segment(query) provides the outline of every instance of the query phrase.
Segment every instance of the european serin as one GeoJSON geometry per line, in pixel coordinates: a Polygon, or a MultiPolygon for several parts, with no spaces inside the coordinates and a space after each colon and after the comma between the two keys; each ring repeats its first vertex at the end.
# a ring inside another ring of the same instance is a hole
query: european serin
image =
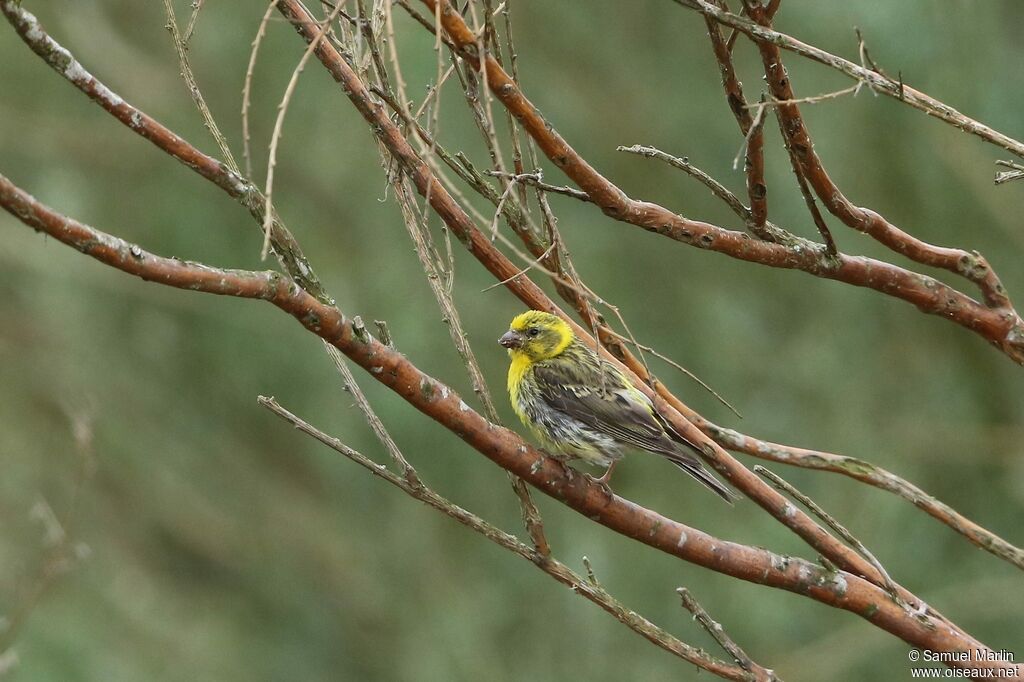
{"type": "Polygon", "coordinates": [[[511,361],[508,377],[508,389],[513,409],[522,421],[555,456],[566,459],[580,459],[590,464],[606,466],[607,472],[597,481],[605,486],[617,462],[628,448],[643,449],[663,456],[727,501],[732,501],[734,494],[701,466],[700,461],[685,448],[696,449],[695,445],[676,433],[656,410],[651,401],[609,362],[600,360],[593,350],[579,340],[565,321],[554,315],[538,311],[527,311],[514,318],[508,331],[498,340],[508,351],[511,361]]]}

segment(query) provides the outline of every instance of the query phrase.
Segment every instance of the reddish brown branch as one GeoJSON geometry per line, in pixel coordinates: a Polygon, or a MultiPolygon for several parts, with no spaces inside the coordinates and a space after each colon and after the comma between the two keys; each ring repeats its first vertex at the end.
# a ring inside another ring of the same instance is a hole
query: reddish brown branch
{"type": "Polygon", "coordinates": [[[397,487],[407,494],[455,520],[498,545],[523,558],[580,596],[594,603],[648,641],[701,668],[726,679],[748,682],[769,682],[737,665],[730,665],[678,639],[622,604],[594,581],[584,578],[559,561],[520,541],[516,537],[489,523],[480,517],[453,503],[419,482],[413,483],[405,477],[390,470],[309,424],[279,405],[274,398],[259,396],[258,402],[301,431],[345,456],[376,476],[397,487]]]}
{"type": "MultiPolygon", "coordinates": [[[[428,166],[416,154],[381,104],[374,99],[350,63],[328,43],[320,42],[315,53],[374,131],[380,141],[406,170],[419,192],[463,244],[498,280],[507,282],[505,286],[531,308],[552,312],[569,319],[535,284],[491,244],[490,240],[478,230],[462,208],[432,174],[428,166]]],[[[795,532],[816,550],[844,570],[851,570],[876,582],[882,580],[875,569],[854,552],[837,540],[803,512],[792,513],[783,497],[707,437],[663,398],[638,380],[638,385],[654,400],[657,407],[679,433],[691,441],[702,445],[704,454],[711,464],[731,482],[775,518],[795,532]]],[[[308,43],[316,38],[315,22],[298,0],[280,0],[277,7],[308,43]]],[[[577,334],[592,344],[589,333],[570,320],[577,334]]],[[[920,601],[908,593],[905,598],[909,603],[920,601]]],[[[748,243],[765,244],[747,239],[748,243]]]]}
{"type": "MultiPolygon", "coordinates": [[[[417,188],[452,231],[481,263],[500,280],[507,281],[506,287],[532,308],[553,312],[565,316],[525,275],[514,277],[519,271],[476,228],[462,209],[451,197],[409,145],[396,125],[391,121],[383,107],[371,98],[368,90],[351,65],[331,45],[320,43],[315,53],[373,129],[378,138],[406,169],[417,188]]],[[[643,384],[638,383],[678,432],[693,442],[703,444],[703,453],[710,463],[738,488],[775,518],[791,529],[827,559],[844,570],[850,570],[878,584],[882,581],[878,571],[855,552],[838,541],[807,515],[788,504],[785,499],[697,429],[678,410],[682,403],[672,396],[670,402],[643,384]]],[[[278,7],[307,41],[315,39],[314,21],[298,0],[282,0],[278,7]]],[[[920,600],[904,590],[901,595],[908,603],[919,604],[920,600]]],[[[590,339],[586,331],[572,323],[578,334],[585,339],[590,339]]],[[[933,617],[942,617],[929,608],[933,617]]]]}
{"type": "MultiPolygon", "coordinates": [[[[801,449],[767,442],[717,426],[689,408],[675,397],[664,384],[652,380],[646,367],[599,318],[586,297],[580,295],[578,289],[562,286],[555,280],[560,294],[581,316],[587,329],[597,329],[601,339],[601,344],[647,385],[651,386],[667,402],[721,446],[725,448],[788,464],[840,473],[901,496],[965,537],[973,543],[1024,569],[1024,552],[894,474],[861,460],[825,452],[801,449]]],[[[550,246],[531,240],[532,232],[514,224],[516,231],[523,237],[534,256],[542,256],[548,252],[557,257],[557,250],[550,252],[550,246]]],[[[513,287],[513,292],[530,306],[555,304],[527,297],[513,287]]],[[[412,125],[427,143],[439,150],[444,150],[418,126],[412,125]]],[[[500,279],[502,285],[524,272],[518,267],[513,276],[500,279]]],[[[557,259],[549,265],[555,272],[562,272],[557,259]]],[[[402,109],[391,101],[390,106],[401,115],[402,109]]],[[[495,193],[490,199],[494,204],[499,201],[495,193]]],[[[389,99],[385,93],[377,91],[376,95],[389,99]]],[[[453,169],[461,169],[452,159],[453,169]]],[[[415,123],[406,117],[406,123],[415,123]]]]}
{"type": "MultiPolygon", "coordinates": [[[[778,101],[774,107],[789,151],[795,163],[799,165],[800,173],[813,189],[828,211],[848,226],[869,235],[893,251],[924,265],[940,268],[961,275],[978,286],[988,307],[1003,311],[1019,320],[997,275],[981,255],[957,249],[934,246],[916,238],[898,228],[874,211],[853,205],[829,176],[814,148],[813,142],[800,114],[799,106],[791,101],[796,98],[778,46],[765,42],[757,42],[766,76],[772,96],[778,101]]],[[[764,7],[752,0],[744,0],[748,15],[766,28],[772,28],[764,7]]]]}
{"type": "Polygon", "coordinates": [[[967,539],[973,544],[1013,564],[1024,570],[1024,550],[974,522],[906,480],[883,468],[857,458],[821,451],[784,445],[760,440],[714,424],[691,410],[686,416],[694,421],[697,426],[723,447],[775,462],[840,474],[895,494],[911,503],[967,539]]]}
{"type": "Polygon", "coordinates": [[[752,223],[751,230],[763,239],[772,241],[771,235],[764,228],[768,213],[767,206],[767,187],[764,175],[763,132],[761,115],[756,122],[750,112],[741,83],[736,74],[731,55],[731,47],[721,33],[718,23],[709,17],[704,17],[714,54],[719,66],[722,83],[729,107],[735,117],[745,141],[745,168],[752,223]]]}
{"type": "MultiPolygon", "coordinates": [[[[420,371],[402,355],[354,327],[337,308],[321,302],[278,273],[218,269],[156,255],[51,210],[0,175],[0,206],[24,223],[112,267],[150,281],[189,290],[265,300],[297,319],[305,328],[323,338],[420,411],[458,435],[463,440],[503,468],[518,475],[538,489],[610,529],[679,558],[734,577],[804,595],[822,603],[853,612],[916,647],[937,651],[987,650],[984,645],[946,622],[908,613],[892,602],[881,588],[851,573],[828,570],[802,559],[779,556],[768,551],[722,540],[607,493],[602,487],[534,449],[509,430],[492,424],[474,411],[451,389],[420,371]]],[[[973,660],[962,667],[1005,668],[1010,664],[999,661],[973,660]]]]}
{"type": "MultiPolygon", "coordinates": [[[[790,162],[798,187],[817,230],[825,243],[827,254],[833,257],[839,256],[838,248],[833,237],[818,208],[813,194],[808,184],[798,157],[783,129],[782,135],[790,162]]],[[[784,128],[780,119],[780,129],[784,128]]]]}
{"type": "Polygon", "coordinates": [[[695,10],[743,33],[756,42],[770,43],[836,70],[857,81],[866,83],[876,92],[887,95],[943,121],[964,132],[969,133],[1024,158],[1024,144],[967,116],[948,105],[903,83],[902,79],[894,80],[872,70],[759,24],[742,16],[731,13],[705,0],[673,0],[676,4],[695,10]]]}
{"type": "MultiPolygon", "coordinates": [[[[945,317],[981,335],[1018,363],[1024,364],[1024,323],[1014,310],[993,309],[934,279],[884,262],[857,256],[830,257],[826,252],[751,240],[747,235],[683,217],[657,204],[632,199],[585,161],[541,114],[494,59],[488,56],[485,61],[489,85],[496,96],[512,113],[549,159],[565,172],[606,215],[700,248],[716,251],[739,259],[779,268],[798,269],[814,275],[876,290],[912,303],[924,312],[945,317]]],[[[474,64],[479,64],[475,36],[448,0],[422,0],[433,12],[439,5],[442,24],[461,56],[474,64]]],[[[974,268],[978,264],[973,260],[964,267],[974,268]]]]}
{"type": "MultiPolygon", "coordinates": [[[[21,3],[14,0],[0,0],[0,9],[23,41],[55,71],[124,125],[215,185],[246,207],[262,228],[264,221],[264,198],[256,186],[227,167],[224,163],[206,154],[142,111],[129,103],[97,79],[76,60],[71,53],[46,33],[36,17],[21,7],[21,3]]],[[[271,227],[271,244],[283,267],[305,289],[325,301],[329,299],[301,249],[285,225],[275,215],[271,227]]]]}

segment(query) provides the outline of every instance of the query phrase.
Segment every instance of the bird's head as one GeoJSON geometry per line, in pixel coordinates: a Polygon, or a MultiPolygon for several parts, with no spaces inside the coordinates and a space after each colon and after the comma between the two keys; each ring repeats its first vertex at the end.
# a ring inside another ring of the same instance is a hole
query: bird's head
{"type": "Polygon", "coordinates": [[[521,356],[535,362],[556,357],[564,351],[574,339],[574,335],[569,325],[562,319],[554,315],[539,311],[527,311],[517,316],[512,320],[509,330],[499,339],[499,343],[508,349],[511,357],[521,356]]]}

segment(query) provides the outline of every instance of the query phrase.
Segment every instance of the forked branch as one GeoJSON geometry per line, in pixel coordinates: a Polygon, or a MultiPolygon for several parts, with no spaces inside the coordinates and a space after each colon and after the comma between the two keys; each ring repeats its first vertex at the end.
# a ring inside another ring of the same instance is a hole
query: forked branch
{"type": "MultiPolygon", "coordinates": [[[[522,477],[539,490],[609,528],[669,554],[728,575],[801,594],[828,605],[851,611],[916,646],[936,652],[986,647],[945,620],[925,614],[915,618],[891,601],[881,588],[851,573],[823,568],[801,559],[782,557],[767,551],[719,539],[608,493],[591,479],[577,474],[523,442],[516,434],[495,426],[467,406],[453,390],[421,372],[402,355],[364,333],[356,334],[352,324],[337,308],[321,302],[279,273],[226,270],[159,256],[50,210],[0,175],[0,206],[24,223],[105,264],[141,278],[177,288],[268,301],[300,322],[305,328],[323,338],[420,411],[445,426],[492,461],[522,477]]],[[[996,661],[970,661],[968,667],[1006,668],[1007,663],[996,661]]]]}
{"type": "MultiPolygon", "coordinates": [[[[578,185],[606,215],[700,248],[716,251],[739,259],[779,268],[798,269],[814,275],[876,290],[911,303],[924,312],[949,319],[981,335],[1019,364],[1024,364],[1024,322],[1012,308],[988,306],[933,278],[880,261],[858,256],[833,256],[824,249],[816,250],[752,240],[745,234],[684,217],[656,204],[632,199],[590,165],[555,129],[491,55],[479,55],[474,35],[449,0],[421,0],[431,11],[439,14],[443,27],[462,58],[486,69],[488,83],[498,100],[507,107],[548,158],[578,185]]],[[[974,257],[956,265],[970,279],[981,284],[988,304],[992,295],[1005,295],[988,265],[974,257]]],[[[906,252],[920,248],[920,242],[908,236],[906,252]]],[[[948,266],[947,253],[943,252],[940,261],[948,266]]]]}

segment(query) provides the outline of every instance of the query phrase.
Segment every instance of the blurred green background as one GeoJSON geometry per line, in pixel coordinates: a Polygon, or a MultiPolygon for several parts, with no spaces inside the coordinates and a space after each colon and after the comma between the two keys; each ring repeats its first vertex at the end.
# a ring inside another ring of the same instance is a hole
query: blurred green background
{"type": "MultiPolygon", "coordinates": [[[[270,306],[167,289],[122,275],[29,230],[4,212],[0,224],[0,612],[11,624],[27,604],[3,679],[24,681],[693,679],[694,668],[652,646],[548,577],[300,435],[255,403],[262,393],[369,455],[385,459],[317,340],[270,306]],[[31,596],[51,559],[46,509],[65,521],[70,547],[82,556],[35,600],[31,596]],[[76,446],[69,415],[89,418],[92,456],[76,446]]],[[[662,364],[656,373],[708,417],[760,437],[857,456],[889,468],[1016,544],[1022,544],[1024,373],[971,332],[876,293],[698,251],[605,218],[594,207],[555,197],[561,230],[587,283],[623,310],[635,334],[703,377],[746,415],[740,422],[687,379],[662,364]]],[[[730,167],[740,145],[699,15],[664,0],[561,2],[513,2],[523,88],[571,143],[624,190],[695,217],[738,228],[735,219],[698,184],[659,163],[615,152],[616,145],[651,144],[696,163],[743,195],[743,174],[730,167]]],[[[56,209],[161,253],[227,267],[259,268],[260,235],[242,207],[114,121],[50,70],[3,24],[0,34],[0,171],[56,209]]],[[[388,321],[399,348],[424,370],[473,396],[385,184],[368,128],[315,61],[303,75],[285,125],[275,202],[344,312],[388,321]]],[[[992,186],[996,149],[867,89],[857,96],[803,108],[820,155],[846,194],[930,242],[978,249],[988,257],[1019,304],[1024,303],[1024,183],[992,186]]],[[[673,589],[684,584],[757,660],[790,680],[902,679],[909,676],[905,644],[852,616],[799,597],[726,578],[631,543],[547,499],[539,499],[555,552],[576,569],[587,554],[602,582],[629,606],[683,638],[719,653],[679,604],[673,589]]],[[[1024,3],[821,2],[786,0],[778,28],[856,61],[855,25],[863,30],[875,60],[905,81],[1020,140],[1024,3]]],[[[846,523],[904,584],[991,646],[1024,655],[1024,584],[1020,573],[894,496],[840,477],[772,466],[846,523]]],[[[25,0],[54,36],[118,93],[212,154],[217,153],[185,91],[159,2],[25,0]]],[[[519,531],[518,509],[502,471],[360,373],[374,406],[429,485],[505,528],[519,531]]],[[[729,509],[662,462],[637,454],[615,474],[618,493],[722,537],[808,556],[806,546],[746,500],[729,509]]],[[[190,51],[200,84],[239,158],[241,87],[253,36],[265,4],[206,1],[190,51]]],[[[505,355],[494,342],[521,305],[502,289],[480,293],[492,280],[466,253],[457,253],[456,299],[506,423],[514,425],[503,396],[505,355]]],[[[291,29],[275,17],[257,67],[253,113],[256,180],[262,183],[276,106],[303,47],[291,29]]],[[[773,125],[767,126],[769,205],[773,220],[809,237],[814,234],[773,125]]],[[[436,72],[430,36],[395,10],[405,74],[418,101],[436,72]]],[[[440,138],[484,166],[487,160],[456,86],[445,89],[440,138]]],[[[795,87],[802,97],[846,87],[850,82],[823,67],[787,57],[795,87]]],[[[761,91],[754,48],[741,39],[736,52],[749,97],[761,91]]],[[[884,255],[870,240],[830,221],[844,252],[884,255]]]]}

